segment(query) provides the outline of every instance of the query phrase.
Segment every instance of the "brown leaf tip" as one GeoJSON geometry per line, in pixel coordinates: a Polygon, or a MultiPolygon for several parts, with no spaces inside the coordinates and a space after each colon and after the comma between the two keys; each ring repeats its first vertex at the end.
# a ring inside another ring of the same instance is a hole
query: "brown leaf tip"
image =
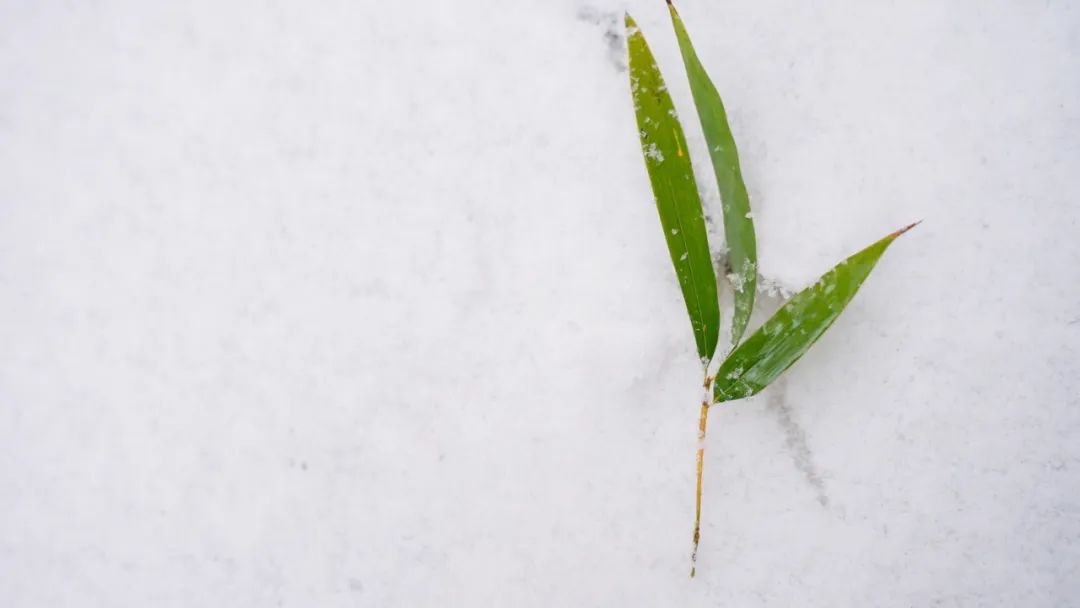
{"type": "Polygon", "coordinates": [[[907,226],[896,231],[892,234],[893,238],[898,237],[903,234],[920,224],[923,220],[919,220],[908,225],[907,226]]]}

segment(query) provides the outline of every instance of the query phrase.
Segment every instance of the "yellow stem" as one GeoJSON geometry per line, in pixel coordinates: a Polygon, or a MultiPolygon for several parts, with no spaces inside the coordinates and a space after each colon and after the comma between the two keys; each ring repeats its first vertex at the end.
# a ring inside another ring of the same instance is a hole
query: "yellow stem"
{"type": "Polygon", "coordinates": [[[700,539],[701,505],[702,497],[702,484],[704,445],[709,404],[709,390],[712,378],[707,376],[704,383],[705,393],[701,406],[699,425],[696,478],[695,513],[695,522],[693,536],[693,547],[691,559],[691,578],[695,577],[697,553],[700,539]]]}

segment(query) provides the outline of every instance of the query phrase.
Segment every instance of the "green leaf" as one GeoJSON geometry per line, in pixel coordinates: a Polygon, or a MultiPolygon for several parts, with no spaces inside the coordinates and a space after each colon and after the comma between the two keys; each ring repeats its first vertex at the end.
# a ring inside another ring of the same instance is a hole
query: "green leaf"
{"type": "Polygon", "coordinates": [[[754,304],[757,276],[756,241],[748,194],[742,177],[736,145],[728,123],[724,105],[718,92],[697,56],[687,32],[676,10],[669,0],[669,9],[695,104],[711,158],[722,204],[724,229],[727,242],[731,281],[735,292],[734,303],[735,310],[732,323],[732,346],[737,345],[747,326],[754,304]]]}
{"type": "Polygon", "coordinates": [[[723,362],[716,375],[714,393],[715,403],[749,397],[759,392],[799,359],[828,328],[852,299],[883,253],[896,238],[917,224],[912,224],[885,237],[843,261],[824,275],[813,285],[795,295],[723,362]]]}
{"type": "Polygon", "coordinates": [[[625,20],[627,31],[630,81],[643,153],[665,237],[692,324],[699,356],[706,363],[711,360],[716,348],[720,318],[716,281],[707,240],[703,211],[684,135],[662,76],[644,37],[628,13],[625,20]]]}

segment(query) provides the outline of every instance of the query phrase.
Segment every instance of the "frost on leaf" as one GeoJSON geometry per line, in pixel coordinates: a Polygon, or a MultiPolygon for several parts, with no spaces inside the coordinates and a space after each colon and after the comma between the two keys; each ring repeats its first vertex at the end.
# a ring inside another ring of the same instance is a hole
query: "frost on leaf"
{"type": "Polygon", "coordinates": [[[732,285],[733,289],[737,292],[742,292],[744,287],[744,280],[742,275],[737,273],[730,273],[726,276],[732,285]]]}
{"type": "Polygon", "coordinates": [[[735,272],[726,275],[736,292],[742,292],[745,286],[751,282],[756,272],[756,264],[749,259],[745,259],[742,264],[742,268],[735,272]]]}
{"type": "Polygon", "coordinates": [[[657,162],[664,162],[664,156],[655,143],[650,143],[643,147],[643,152],[646,157],[657,162]]]}

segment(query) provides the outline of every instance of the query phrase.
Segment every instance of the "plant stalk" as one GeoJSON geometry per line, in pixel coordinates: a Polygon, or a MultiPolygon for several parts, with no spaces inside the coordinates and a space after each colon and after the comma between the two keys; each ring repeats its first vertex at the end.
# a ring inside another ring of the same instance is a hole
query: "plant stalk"
{"type": "Polygon", "coordinates": [[[704,451],[707,420],[710,402],[710,390],[713,378],[707,375],[703,384],[704,392],[701,408],[699,423],[696,476],[695,511],[695,520],[693,536],[693,546],[691,558],[691,567],[690,578],[694,577],[696,573],[696,564],[697,554],[700,538],[700,531],[704,451]]]}

